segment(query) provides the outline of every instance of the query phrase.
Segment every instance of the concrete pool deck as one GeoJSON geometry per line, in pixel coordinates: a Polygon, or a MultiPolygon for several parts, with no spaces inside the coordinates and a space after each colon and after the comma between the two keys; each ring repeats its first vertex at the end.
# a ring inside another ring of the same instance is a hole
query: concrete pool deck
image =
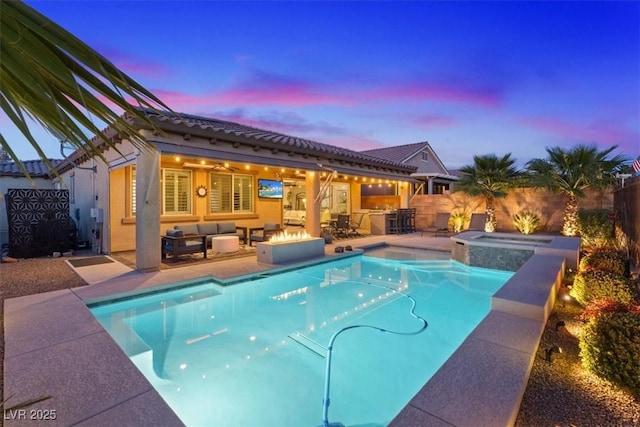
{"type": "MultiPolygon", "coordinates": [[[[295,268],[299,263],[282,266],[260,264],[255,256],[233,260],[198,264],[150,273],[134,271],[118,262],[73,268],[89,285],[84,287],[5,300],[5,396],[20,401],[44,395],[53,397],[32,408],[55,410],[56,419],[52,421],[5,419],[6,425],[138,425],[171,426],[183,424],[88,310],[86,303],[125,293],[137,293],[146,289],[167,286],[176,282],[209,276],[221,282],[233,283],[243,276],[268,271],[295,268]]],[[[513,425],[546,320],[547,307],[552,306],[564,262],[560,257],[549,256],[544,259],[534,257],[536,277],[517,273],[506,285],[508,292],[494,299],[492,310],[445,364],[390,424],[397,426],[415,425],[426,426],[484,426],[513,425]]],[[[351,244],[355,249],[373,248],[387,243],[400,252],[403,248],[426,249],[451,252],[451,240],[443,237],[421,237],[418,233],[411,235],[366,237],[327,245],[325,254],[328,259],[352,254],[334,254],[334,246],[351,244]]]]}

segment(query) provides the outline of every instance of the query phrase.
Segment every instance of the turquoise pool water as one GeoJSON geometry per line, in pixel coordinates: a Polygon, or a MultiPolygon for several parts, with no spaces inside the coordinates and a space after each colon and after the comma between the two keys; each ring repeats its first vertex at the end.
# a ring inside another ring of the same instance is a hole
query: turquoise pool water
{"type": "Polygon", "coordinates": [[[92,312],[183,421],[190,426],[318,426],[322,422],[325,372],[325,347],[336,330],[355,324],[367,324],[390,330],[411,331],[419,329],[422,324],[408,313],[413,303],[398,292],[408,294],[417,302],[415,313],[428,321],[428,328],[416,336],[402,336],[365,329],[350,329],[338,337],[333,348],[329,420],[347,425],[387,425],[457,348],[489,311],[491,297],[514,273],[470,267],[450,260],[403,261],[358,256],[258,279],[227,287],[205,283],[91,307],[92,312]]]}

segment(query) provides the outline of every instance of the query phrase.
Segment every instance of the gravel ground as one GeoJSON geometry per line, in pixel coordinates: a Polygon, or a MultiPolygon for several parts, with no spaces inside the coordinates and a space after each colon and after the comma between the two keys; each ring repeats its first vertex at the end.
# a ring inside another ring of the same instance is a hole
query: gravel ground
{"type": "MultiPolygon", "coordinates": [[[[568,303],[565,308],[558,302],[548,322],[538,351],[516,423],[516,427],[563,426],[629,426],[640,425],[640,402],[634,401],[632,397],[582,369],[580,364],[578,343],[575,336],[579,334],[581,323],[574,318],[579,312],[579,307],[568,303]],[[554,344],[559,345],[563,350],[562,354],[553,354],[552,363],[545,361],[545,350],[554,344]],[[556,331],[556,323],[561,320],[565,322],[565,327],[556,331]]],[[[65,258],[38,258],[0,264],[0,317],[2,321],[0,355],[4,361],[4,299],[87,285],[65,262],[65,258]]],[[[0,378],[0,400],[3,400],[3,384],[0,378]]]]}
{"type": "Polygon", "coordinates": [[[565,306],[558,300],[548,321],[541,340],[516,422],[516,427],[560,426],[640,426],[640,401],[635,401],[630,394],[626,393],[582,368],[580,364],[578,338],[583,323],[575,319],[582,309],[577,303],[570,303],[565,306]],[[562,350],[562,354],[552,353],[552,363],[546,361],[546,350],[557,344],[562,350]],[[560,327],[556,331],[556,326],[559,321],[565,321],[565,327],[560,327]]]}
{"type": "MultiPolygon", "coordinates": [[[[87,285],[66,263],[64,258],[34,258],[30,259],[22,259],[14,263],[0,263],[0,352],[0,356],[4,362],[4,301],[6,299],[58,290],[78,287],[87,285]]],[[[3,364],[3,374],[0,378],[0,401],[4,401],[4,363],[3,364]]]]}

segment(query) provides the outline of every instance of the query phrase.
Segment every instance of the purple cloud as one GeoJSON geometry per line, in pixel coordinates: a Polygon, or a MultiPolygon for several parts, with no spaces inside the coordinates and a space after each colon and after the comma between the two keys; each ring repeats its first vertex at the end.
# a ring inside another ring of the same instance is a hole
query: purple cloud
{"type": "Polygon", "coordinates": [[[638,151],[638,132],[628,131],[623,124],[616,120],[604,119],[595,120],[587,124],[579,124],[574,122],[553,117],[538,116],[538,117],[521,118],[520,122],[526,126],[549,134],[563,139],[567,139],[569,143],[595,143],[604,146],[618,145],[621,150],[625,151],[632,152],[635,145],[635,151],[638,151]]]}
{"type": "Polygon", "coordinates": [[[441,115],[419,115],[408,118],[412,124],[421,126],[427,128],[436,128],[451,127],[459,122],[454,118],[441,115]]]}
{"type": "Polygon", "coordinates": [[[112,62],[120,69],[124,71],[128,74],[140,77],[152,78],[156,79],[161,78],[166,78],[171,75],[171,70],[164,64],[152,61],[145,60],[140,57],[141,56],[129,54],[123,51],[107,47],[103,47],[99,49],[101,54],[107,58],[112,62]]]}
{"type": "Polygon", "coordinates": [[[405,100],[446,102],[477,105],[485,107],[495,107],[501,105],[503,98],[502,90],[488,85],[485,87],[459,79],[431,81],[383,82],[356,83],[348,80],[331,82],[331,84],[310,82],[299,78],[291,78],[257,70],[251,70],[247,75],[228,89],[197,95],[182,95],[174,93],[166,98],[174,105],[201,105],[224,106],[229,108],[259,106],[284,106],[293,107],[316,106],[354,106],[358,104],[370,104],[374,102],[382,102],[386,103],[405,100]]]}
{"type": "Polygon", "coordinates": [[[285,77],[257,70],[251,70],[248,76],[239,81],[232,87],[223,91],[209,94],[207,98],[216,105],[235,106],[279,105],[296,107],[318,105],[344,105],[347,100],[338,93],[327,88],[301,79],[285,77]]]}
{"type": "Polygon", "coordinates": [[[498,107],[502,102],[502,94],[500,90],[488,87],[484,88],[480,87],[473,87],[473,85],[460,81],[453,80],[449,81],[435,81],[403,82],[395,84],[384,85],[379,88],[374,88],[363,94],[365,98],[373,100],[394,99],[413,99],[417,101],[431,101],[472,104],[487,107],[498,107]]]}
{"type": "Polygon", "coordinates": [[[205,113],[201,115],[237,122],[247,125],[269,130],[285,133],[302,137],[304,135],[341,135],[349,133],[347,129],[324,122],[311,122],[298,114],[294,112],[288,112],[282,113],[277,111],[256,115],[252,115],[248,113],[243,109],[234,109],[234,110],[223,112],[205,113]]]}

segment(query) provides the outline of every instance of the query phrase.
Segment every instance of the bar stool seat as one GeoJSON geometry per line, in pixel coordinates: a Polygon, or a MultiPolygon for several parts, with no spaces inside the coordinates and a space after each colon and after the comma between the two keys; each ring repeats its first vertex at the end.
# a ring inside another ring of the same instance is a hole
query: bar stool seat
{"type": "Polygon", "coordinates": [[[398,219],[398,212],[396,211],[385,215],[389,225],[389,233],[392,234],[398,234],[400,233],[400,229],[398,219]]]}

